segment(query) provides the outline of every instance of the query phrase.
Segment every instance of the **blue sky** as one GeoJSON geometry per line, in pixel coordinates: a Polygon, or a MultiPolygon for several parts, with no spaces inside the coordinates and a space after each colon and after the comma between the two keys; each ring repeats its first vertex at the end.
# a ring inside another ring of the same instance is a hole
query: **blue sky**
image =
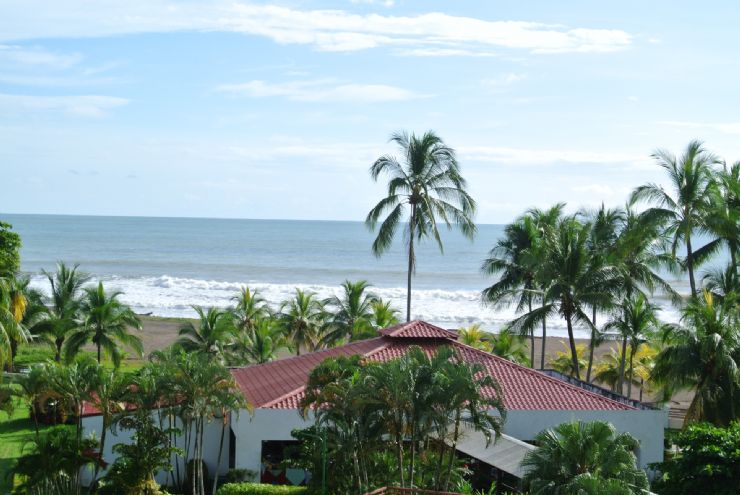
{"type": "Polygon", "coordinates": [[[478,201],[480,223],[507,223],[526,208],[566,201],[573,207],[622,204],[633,186],[663,178],[648,156],[658,146],[678,152],[694,136],[727,161],[740,160],[740,33],[740,6],[737,2],[631,1],[504,1],[456,2],[380,0],[249,2],[238,0],[220,2],[143,0],[93,2],[4,0],[0,6],[0,212],[360,220],[382,195],[382,187],[372,183],[366,170],[377,156],[394,150],[386,141],[393,131],[433,129],[457,151],[472,194],[478,201]]]}

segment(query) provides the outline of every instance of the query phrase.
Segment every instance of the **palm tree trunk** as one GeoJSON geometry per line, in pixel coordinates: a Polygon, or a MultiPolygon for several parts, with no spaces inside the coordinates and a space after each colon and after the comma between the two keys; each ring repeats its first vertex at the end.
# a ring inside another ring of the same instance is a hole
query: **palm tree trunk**
{"type": "Polygon", "coordinates": [[[633,375],[634,370],[633,369],[633,360],[635,352],[635,349],[632,345],[630,349],[629,368],[629,372],[628,387],[627,398],[631,398],[633,375]]]}
{"type": "Polygon", "coordinates": [[[455,424],[452,443],[450,451],[450,457],[448,463],[447,471],[443,491],[447,491],[449,487],[450,479],[455,457],[456,446],[459,435],[459,429],[461,417],[461,411],[459,408],[456,413],[455,424]]]}
{"type": "MultiPolygon", "coordinates": [[[[530,330],[530,366],[535,369],[535,346],[534,329],[533,326],[530,330]]],[[[530,296],[528,298],[528,308],[530,315],[532,311],[532,297],[530,292],[530,296]]]]}
{"type": "Polygon", "coordinates": [[[619,371],[618,392],[621,396],[623,394],[624,388],[623,389],[624,381],[624,377],[626,360],[627,344],[627,338],[628,337],[624,336],[622,342],[621,350],[620,367],[619,371]]]}
{"type": "Polygon", "coordinates": [[[687,266],[692,297],[696,298],[696,288],[694,274],[694,264],[692,256],[693,255],[690,232],[688,232],[686,236],[687,262],[687,266]]]}
{"type": "MultiPolygon", "coordinates": [[[[540,368],[543,369],[545,368],[546,352],[546,344],[547,340],[546,331],[546,317],[543,317],[542,322],[542,339],[541,360],[541,364],[540,368]]],[[[543,295],[542,307],[545,308],[545,300],[543,295]]]]}
{"type": "MultiPolygon", "coordinates": [[[[103,422],[100,441],[100,450],[99,448],[101,462],[103,460],[104,448],[105,446],[106,434],[108,426],[108,422],[104,418],[103,422]]],[[[97,492],[97,478],[100,464],[96,463],[95,465],[92,483],[93,489],[93,493],[97,492]]],[[[102,417],[105,418],[105,416],[102,417]]]]}
{"type": "Polygon", "coordinates": [[[62,346],[64,342],[64,337],[59,337],[55,339],[56,352],[55,353],[55,362],[60,363],[61,361],[61,352],[62,346]]]}
{"type": "Polygon", "coordinates": [[[97,344],[97,361],[99,365],[101,362],[101,346],[99,342],[97,344]]]}
{"type": "Polygon", "coordinates": [[[226,416],[224,416],[222,424],[222,428],[220,437],[219,448],[217,459],[216,469],[214,475],[213,487],[211,493],[215,495],[216,493],[218,481],[222,458],[222,453],[225,434],[226,424],[226,416]]]}
{"type": "Polygon", "coordinates": [[[574,338],[571,317],[570,313],[566,313],[565,316],[567,327],[569,339],[569,347],[570,347],[573,371],[577,379],[580,380],[580,374],[577,351],[574,338]]]}
{"type": "Polygon", "coordinates": [[[407,286],[407,316],[406,321],[411,322],[411,296],[412,276],[414,264],[414,227],[416,212],[416,205],[412,204],[411,214],[409,222],[409,238],[408,261],[407,286]]]}
{"type": "Polygon", "coordinates": [[[396,433],[396,446],[398,463],[399,481],[401,487],[405,486],[404,485],[404,479],[403,456],[402,433],[400,431],[396,433]]]}
{"type": "Polygon", "coordinates": [[[594,305],[592,315],[592,324],[591,337],[589,343],[589,358],[586,377],[586,381],[590,383],[593,364],[594,352],[595,348],[596,330],[596,308],[594,305]]]}

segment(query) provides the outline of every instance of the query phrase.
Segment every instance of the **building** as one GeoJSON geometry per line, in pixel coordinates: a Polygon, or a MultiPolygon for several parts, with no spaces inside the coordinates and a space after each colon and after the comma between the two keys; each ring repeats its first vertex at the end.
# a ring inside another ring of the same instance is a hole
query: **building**
{"type": "MultiPolygon", "coordinates": [[[[611,422],[618,431],[631,433],[641,443],[637,455],[639,467],[646,468],[649,463],[662,461],[667,413],[608,392],[592,385],[528,368],[458,342],[456,333],[419,320],[381,330],[378,337],[324,350],[262,364],[232,369],[232,373],[239,388],[254,407],[253,414],[246,411],[232,412],[229,434],[222,449],[222,473],[229,468],[249,469],[259,474],[263,480],[301,484],[306,474],[300,470],[270,470],[270,459],[281,454],[284,447],[295,440],[290,434],[293,429],[310,426],[310,421],[299,417],[298,409],[309,374],[322,361],[331,357],[361,355],[370,360],[385,361],[400,357],[412,346],[418,346],[430,353],[442,346],[453,346],[463,360],[481,364],[501,386],[507,417],[503,428],[505,441],[491,447],[484,455],[480,454],[481,447],[474,439],[460,446],[461,453],[476,456],[481,460],[515,476],[521,475],[516,462],[512,464],[512,459],[520,459],[526,449],[524,442],[532,440],[540,431],[571,420],[593,421],[600,420],[611,422]],[[497,461],[498,455],[507,457],[497,461]]],[[[205,458],[210,474],[215,472],[221,426],[210,424],[206,432],[205,458]]],[[[91,412],[83,421],[85,428],[100,431],[100,417],[91,412]]],[[[110,447],[127,439],[111,434],[103,458],[111,459],[110,447]]]]}

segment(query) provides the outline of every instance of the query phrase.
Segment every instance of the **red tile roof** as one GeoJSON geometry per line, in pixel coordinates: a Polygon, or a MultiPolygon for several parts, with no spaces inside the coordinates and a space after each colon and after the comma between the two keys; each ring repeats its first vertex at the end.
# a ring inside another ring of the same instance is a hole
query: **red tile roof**
{"type": "Polygon", "coordinates": [[[326,358],[361,354],[369,359],[383,362],[401,357],[412,346],[419,346],[431,355],[440,345],[452,345],[464,361],[481,363],[488,372],[502,387],[504,404],[508,410],[631,410],[635,408],[559,380],[532,369],[511,362],[499,357],[457,342],[457,333],[420,321],[413,322],[388,328],[380,331],[382,337],[351,343],[343,346],[254,366],[231,369],[232,374],[241,390],[256,408],[296,409],[303,395],[305,383],[312,369],[326,358]]]}

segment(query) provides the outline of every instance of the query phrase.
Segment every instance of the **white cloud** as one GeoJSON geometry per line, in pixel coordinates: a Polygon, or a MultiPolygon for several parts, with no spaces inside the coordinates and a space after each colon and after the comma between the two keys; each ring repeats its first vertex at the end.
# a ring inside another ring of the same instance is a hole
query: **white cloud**
{"type": "Polygon", "coordinates": [[[70,54],[58,53],[52,52],[40,47],[26,47],[14,45],[0,45],[0,61],[9,62],[20,65],[27,66],[37,66],[55,69],[65,69],[77,64],[82,60],[82,56],[76,53],[70,54]]]}
{"type": "Polygon", "coordinates": [[[682,128],[717,132],[725,134],[740,135],[740,122],[717,122],[713,123],[703,122],[675,121],[660,121],[659,124],[675,127],[682,128]]]}
{"type": "Polygon", "coordinates": [[[488,52],[492,47],[522,50],[535,53],[608,52],[629,48],[633,37],[623,30],[576,27],[521,21],[498,20],[494,21],[434,12],[412,16],[399,16],[374,14],[356,14],[341,10],[304,10],[272,5],[258,5],[225,1],[176,3],[165,0],[134,0],[127,2],[100,0],[93,2],[47,2],[40,0],[7,0],[3,6],[4,14],[0,19],[0,39],[11,40],[62,37],[93,37],[137,33],[188,31],[224,31],[263,36],[281,44],[302,44],[328,51],[351,51],[392,45],[410,48],[446,48],[488,52]]]}
{"type": "Polygon", "coordinates": [[[507,73],[494,78],[487,79],[481,82],[483,86],[490,91],[495,92],[500,92],[504,91],[511,86],[527,78],[525,74],[507,73]]]}
{"type": "Polygon", "coordinates": [[[242,95],[253,98],[276,97],[284,97],[294,101],[313,102],[327,102],[331,101],[369,103],[407,100],[424,97],[411,91],[399,87],[380,84],[347,84],[337,83],[333,80],[325,79],[326,80],[298,81],[279,83],[272,83],[259,80],[255,80],[238,84],[227,84],[217,87],[218,91],[242,95]]]}
{"type": "Polygon", "coordinates": [[[350,0],[351,3],[356,4],[380,5],[387,7],[391,7],[394,6],[395,2],[394,0],[350,0]]]}
{"type": "Polygon", "coordinates": [[[0,112],[7,111],[45,111],[54,110],[81,117],[100,117],[105,116],[108,110],[128,104],[129,100],[117,97],[93,95],[67,96],[40,96],[32,95],[0,94],[0,112]]]}
{"type": "Polygon", "coordinates": [[[431,47],[429,48],[423,48],[405,49],[397,50],[394,54],[401,56],[424,57],[491,57],[496,55],[492,52],[477,51],[454,48],[445,48],[431,47]]]}
{"type": "Polygon", "coordinates": [[[474,161],[483,161],[514,165],[550,165],[558,163],[589,164],[643,164],[650,161],[644,156],[625,153],[596,152],[577,150],[545,150],[482,146],[466,146],[457,148],[458,154],[462,159],[474,161]]]}

